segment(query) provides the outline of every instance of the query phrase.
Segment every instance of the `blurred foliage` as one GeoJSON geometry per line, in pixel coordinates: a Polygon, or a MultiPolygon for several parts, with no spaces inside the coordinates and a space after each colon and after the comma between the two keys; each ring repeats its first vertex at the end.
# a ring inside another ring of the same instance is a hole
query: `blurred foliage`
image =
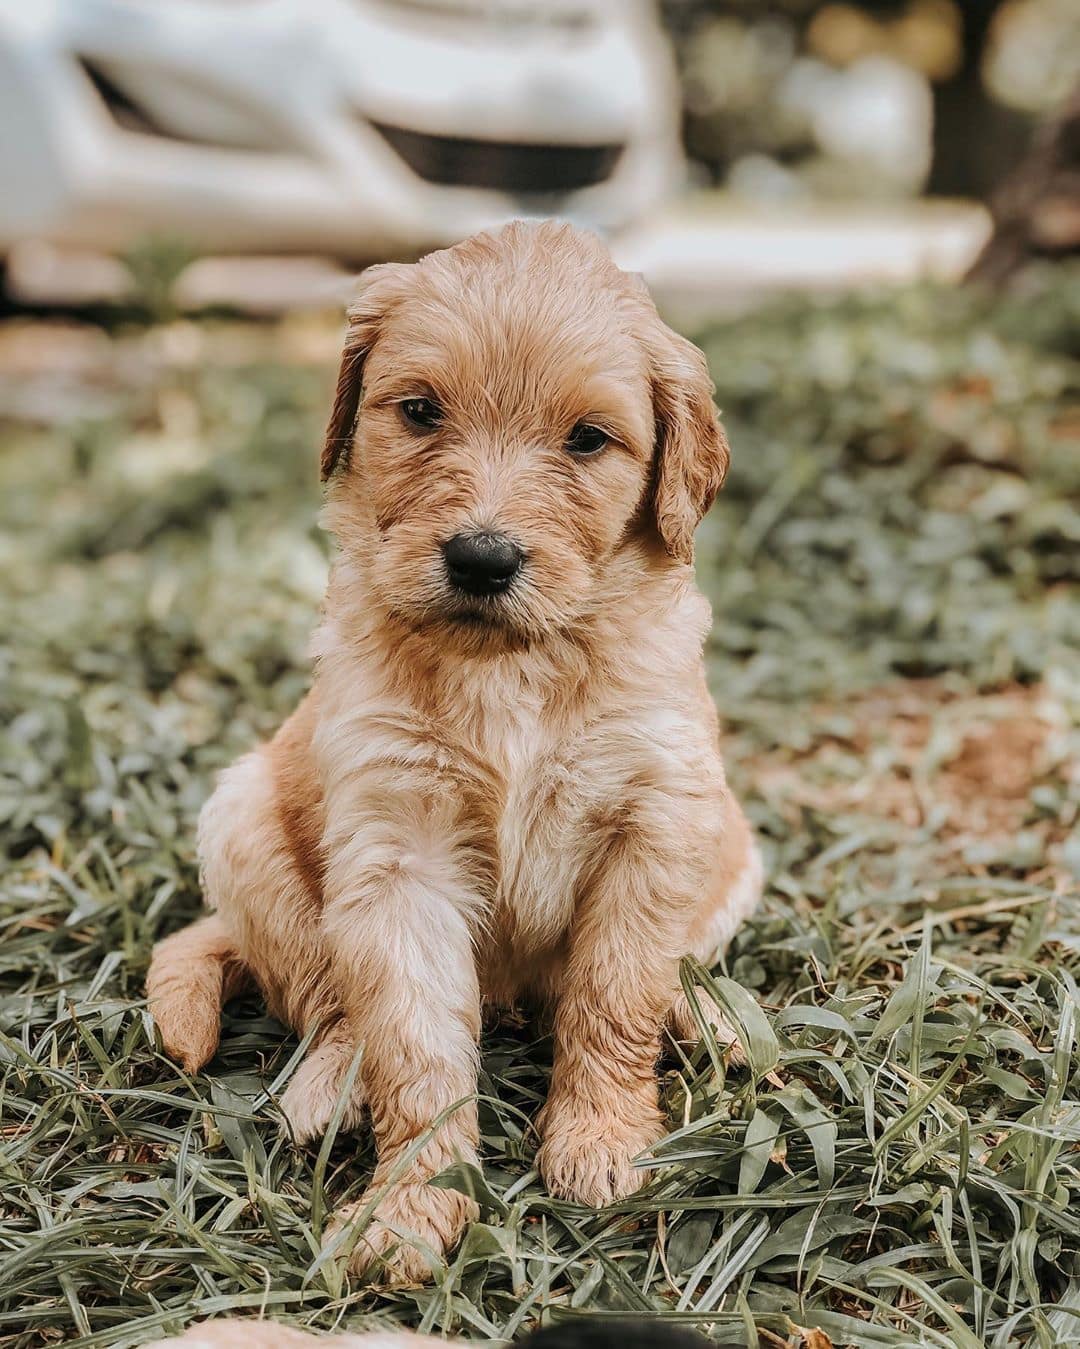
{"type": "Polygon", "coordinates": [[[724,1343],[800,1343],[819,1327],[836,1345],[1057,1345],[1072,1341],[1080,1308],[1080,1048],[1077,1041],[1080,645],[1077,270],[1031,272],[1009,301],[932,288],[840,301],[790,301],[702,333],[735,451],[732,478],[699,535],[700,574],[716,608],[709,672],[727,727],[729,769],[766,846],[770,894],[730,955],[722,990],[752,1047],[756,1070],[729,1068],[713,1041],[664,1070],[672,1128],[656,1178],[634,1199],[600,1214],[550,1200],[536,1180],[526,1123],[545,1093],[550,1046],[516,1022],[485,1035],[481,1088],[486,1177],[484,1216],[433,1288],[374,1293],[317,1261],[323,1213],[362,1188],[373,1158],[367,1137],[299,1151],[280,1135],[274,1103],[295,1064],[295,1043],[252,1001],[227,1008],[222,1050],[194,1081],[161,1056],[140,998],[151,941],[197,912],[194,818],[216,769],[274,727],[307,685],[306,645],[324,583],[329,544],[318,531],[317,442],[330,392],[338,329],[175,323],[137,337],[27,324],[0,331],[0,566],[0,849],[0,1345],[130,1346],[214,1312],[249,1309],[320,1329],[388,1322],[480,1338],[510,1336],[539,1317],[594,1309],[652,1311],[699,1321],[724,1343]]]}
{"type": "Polygon", "coordinates": [[[183,272],[198,257],[198,250],[188,241],[170,236],[150,235],[130,247],[121,259],[131,276],[131,291],[127,301],[153,323],[167,323],[177,318],[180,312],[176,300],[176,284],[183,272]]]}
{"type": "Polygon", "coordinates": [[[981,685],[1035,678],[1049,666],[1068,668],[1078,613],[1060,588],[1080,578],[1075,490],[1080,483],[1076,422],[1064,411],[1075,378],[1077,276],[1061,292],[1009,300],[975,319],[986,300],[922,289],[839,315],[835,306],[797,303],[703,338],[737,454],[731,481],[706,530],[716,564],[720,639],[755,652],[739,683],[760,671],[759,693],[778,698],[841,692],[850,681],[957,671],[981,685]],[[726,549],[730,533],[743,567],[729,566],[726,549]],[[791,669],[792,640],[798,640],[798,671],[791,669]]]}
{"type": "Polygon", "coordinates": [[[692,161],[705,181],[724,183],[739,194],[778,202],[814,196],[887,198],[917,193],[929,180],[937,193],[987,195],[1021,154],[1034,118],[1054,111],[1075,88],[1080,68],[1080,10],[1072,0],[868,0],[859,3],[813,0],[666,0],[664,10],[675,39],[683,76],[685,137],[692,161]]]}

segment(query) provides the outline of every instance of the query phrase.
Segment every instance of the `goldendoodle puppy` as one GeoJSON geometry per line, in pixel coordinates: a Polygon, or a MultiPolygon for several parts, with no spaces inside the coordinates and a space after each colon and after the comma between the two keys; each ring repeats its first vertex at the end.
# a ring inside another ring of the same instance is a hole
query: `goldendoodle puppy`
{"type": "Polygon", "coordinates": [[[561,223],[516,223],[409,264],[372,267],[353,307],[323,458],[327,522],[339,545],[317,634],[315,686],[276,736],[228,769],[200,816],[199,850],[209,915],[156,948],[147,989],[166,1049],[194,1070],[215,1052],[222,999],[253,979],[274,1013],[316,1041],[281,1102],[298,1139],[324,1132],[358,1045],[363,1058],[345,1124],[369,1109],[380,1158],[368,1195],[375,1212],[354,1246],[352,1267],[415,1280],[456,1241],[475,1209],[464,1195],[426,1183],[455,1159],[475,1159],[477,1041],[483,1005],[535,999],[554,1008],[555,1058],[537,1162],[551,1192],[595,1206],[628,1194],[647,1174],[631,1163],[663,1134],[655,1069],[664,1021],[693,1033],[677,967],[686,952],[711,960],[759,900],[761,867],[747,822],[727,787],[701,653],[711,614],[693,579],[693,531],[722,483],[729,459],[702,353],[662,323],[641,281],[617,269],[597,239],[561,223]]]}

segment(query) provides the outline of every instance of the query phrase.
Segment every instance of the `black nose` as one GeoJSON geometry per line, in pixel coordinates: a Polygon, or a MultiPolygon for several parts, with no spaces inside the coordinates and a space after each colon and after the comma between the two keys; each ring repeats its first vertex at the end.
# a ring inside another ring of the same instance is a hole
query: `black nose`
{"type": "Polygon", "coordinates": [[[458,534],[442,545],[450,579],[455,587],[472,595],[493,595],[506,589],[519,570],[523,559],[522,551],[506,536],[498,533],[481,532],[472,534],[458,534]]]}

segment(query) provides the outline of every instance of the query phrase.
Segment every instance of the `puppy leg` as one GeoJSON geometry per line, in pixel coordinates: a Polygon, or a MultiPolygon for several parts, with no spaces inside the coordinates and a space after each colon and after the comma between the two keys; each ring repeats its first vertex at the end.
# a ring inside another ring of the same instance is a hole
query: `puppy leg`
{"type": "Polygon", "coordinates": [[[639,814],[649,817],[647,805],[627,805],[603,841],[596,869],[587,878],[571,932],[570,950],[556,1009],[554,1063],[548,1099],[537,1125],[543,1139],[536,1161],[552,1193],[598,1207],[638,1189],[648,1173],[633,1166],[634,1157],[663,1137],[664,1123],[659,1107],[656,1071],[662,1028],[678,983],[678,961],[687,947],[695,893],[703,879],[690,860],[696,841],[687,841],[687,860],[665,855],[660,832],[633,823],[639,814]]]}
{"type": "Polygon", "coordinates": [[[205,917],[155,944],[146,984],[149,1008],[159,1029],[166,1052],[190,1073],[198,1071],[215,1053],[220,1035],[220,1013],[223,1003],[240,992],[248,980],[248,972],[221,918],[217,914],[205,917]]]}
{"type": "MultiPolygon", "coordinates": [[[[207,903],[215,908],[266,1000],[269,1010],[303,1036],[314,1026],[326,1027],[288,1087],[281,1103],[298,1139],[322,1132],[330,1120],[340,1080],[339,1064],[351,1061],[352,1052],[341,1043],[343,1016],[333,985],[320,929],[322,903],[313,863],[306,867],[286,826],[283,801],[294,808],[304,789],[304,780],[292,781],[283,778],[280,747],[290,722],[273,743],[241,758],[221,775],[217,788],[199,814],[198,849],[207,903]]],[[[346,1117],[351,1127],[360,1108],[357,1100],[346,1117]]]]}
{"type": "Polygon", "coordinates": [[[579,895],[555,1017],[555,1056],[548,1100],[538,1124],[542,1137],[537,1163],[552,1192],[598,1207],[639,1188],[648,1174],[632,1162],[664,1134],[656,1074],[661,1032],[679,992],[679,961],[693,946],[702,903],[721,871],[727,845],[746,827],[728,793],[714,748],[700,737],[700,726],[688,720],[684,726],[668,724],[662,749],[637,727],[612,726],[592,751],[592,762],[633,774],[607,815],[591,820],[590,850],[579,878],[579,895]]]}
{"type": "MultiPolygon", "coordinates": [[[[759,904],[763,887],[763,867],[761,857],[748,822],[735,799],[731,797],[722,848],[713,884],[695,919],[691,932],[690,952],[704,965],[712,965],[726,949],[734,935],[759,904]]],[[[737,1035],[719,1008],[703,989],[697,989],[698,1002],[707,1024],[713,1027],[717,1043],[730,1048],[732,1061],[741,1063],[743,1058],[737,1035]]],[[[669,1012],[669,1032],[675,1040],[696,1045],[701,1036],[701,1028],[686,996],[680,989],[669,1012]]]]}
{"type": "Polygon", "coordinates": [[[443,790],[434,795],[424,777],[410,789],[409,774],[398,761],[381,773],[372,765],[344,802],[331,798],[324,932],[354,1037],[363,1044],[362,1074],[380,1159],[365,1197],[339,1214],[334,1232],[373,1204],[373,1213],[355,1239],[351,1261],[354,1272],[371,1272],[391,1282],[415,1282],[429,1277],[431,1266],[456,1242],[477,1208],[460,1193],[429,1186],[427,1180],[457,1160],[476,1161],[478,1136],[475,1100],[480,998],[473,946],[479,896],[468,861],[476,855],[459,823],[459,794],[443,790]]]}
{"type": "MultiPolygon", "coordinates": [[[[343,1021],[335,1024],[307,1054],[294,1074],[280,1100],[280,1108],[293,1138],[300,1143],[323,1135],[329,1126],[357,1046],[347,1024],[343,1021]]],[[[363,1094],[359,1077],[354,1083],[341,1120],[341,1132],[351,1132],[360,1125],[363,1108],[363,1094]]]]}
{"type": "MultiPolygon", "coordinates": [[[[542,1139],[536,1162],[551,1193],[598,1208],[639,1188],[647,1173],[632,1166],[635,1156],[663,1137],[664,1125],[659,1107],[656,1071],[661,1026],[671,999],[678,958],[668,937],[653,924],[641,921],[646,909],[642,903],[636,916],[619,909],[618,879],[613,875],[610,883],[600,886],[577,924],[555,1019],[555,1056],[548,1100],[536,1124],[542,1139]]],[[[640,894],[632,882],[625,898],[640,894]]]]}

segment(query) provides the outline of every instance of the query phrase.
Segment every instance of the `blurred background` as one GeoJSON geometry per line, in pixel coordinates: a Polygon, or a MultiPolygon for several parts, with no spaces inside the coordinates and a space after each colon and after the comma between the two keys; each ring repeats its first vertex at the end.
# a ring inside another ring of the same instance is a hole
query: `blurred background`
{"type": "MultiPolygon", "coordinates": [[[[620,256],[674,301],[708,305],[766,287],[957,275],[970,265],[990,233],[988,209],[1031,155],[1035,128],[1065,114],[1080,68],[1080,9],[1074,0],[875,0],[859,4],[803,0],[294,0],[0,0],[0,246],[8,305],[83,304],[125,296],[192,309],[221,302],[256,311],[317,304],[339,293],[342,272],[385,257],[410,257],[516,214],[566,215],[610,234],[620,256]]],[[[1064,252],[1080,239],[1076,147],[1056,143],[1037,190],[1025,189],[1024,246],[1064,252]]]]}

